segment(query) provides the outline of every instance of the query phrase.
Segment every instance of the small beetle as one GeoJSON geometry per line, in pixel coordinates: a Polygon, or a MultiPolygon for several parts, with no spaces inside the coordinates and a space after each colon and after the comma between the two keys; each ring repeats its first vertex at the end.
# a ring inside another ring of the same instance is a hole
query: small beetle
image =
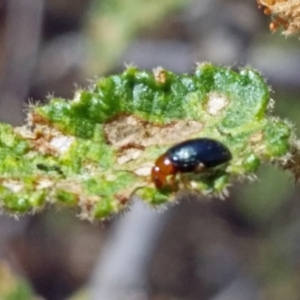
{"type": "Polygon", "coordinates": [[[159,190],[166,185],[166,176],[173,175],[173,181],[177,173],[184,173],[191,172],[198,173],[210,168],[214,167],[229,161],[232,159],[232,154],[228,148],[220,142],[209,138],[197,138],[195,139],[187,140],[171,147],[156,160],[151,172],[152,181],[159,190]]]}

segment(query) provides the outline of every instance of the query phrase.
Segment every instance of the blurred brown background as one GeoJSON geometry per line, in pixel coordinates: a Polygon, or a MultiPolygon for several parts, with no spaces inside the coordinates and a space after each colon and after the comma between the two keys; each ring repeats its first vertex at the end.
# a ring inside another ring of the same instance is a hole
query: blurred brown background
{"type": "MultiPolygon", "coordinates": [[[[86,299],[115,300],[137,299],[164,300],[250,300],[259,299],[265,300],[300,299],[300,212],[299,190],[290,175],[270,167],[262,167],[259,173],[259,180],[253,183],[237,183],[231,189],[230,198],[225,201],[214,199],[197,199],[187,196],[176,206],[160,212],[153,212],[148,208],[142,207],[145,218],[140,218],[140,206],[103,224],[91,224],[77,220],[74,212],[50,208],[41,214],[17,219],[1,215],[0,219],[0,299],[21,300],[25,299],[74,300],[86,299]],[[31,293],[21,289],[4,299],[1,293],[16,288],[15,279],[12,274],[22,277],[32,289],[31,293]]],[[[204,61],[237,67],[250,65],[260,70],[272,87],[276,113],[290,119],[298,128],[300,112],[299,92],[300,88],[300,43],[297,37],[286,39],[278,33],[272,34],[268,31],[268,17],[263,16],[254,0],[74,0],[1,0],[0,5],[0,121],[16,125],[24,123],[23,107],[29,100],[43,102],[49,94],[71,99],[76,85],[87,86],[90,79],[122,71],[126,62],[148,70],[161,66],[176,72],[192,72],[196,62],[204,61]]]]}

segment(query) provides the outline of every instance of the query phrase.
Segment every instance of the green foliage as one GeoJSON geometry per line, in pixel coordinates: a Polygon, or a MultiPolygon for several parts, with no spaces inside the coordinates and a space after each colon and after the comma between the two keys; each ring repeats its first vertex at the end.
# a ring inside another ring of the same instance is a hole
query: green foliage
{"type": "Polygon", "coordinates": [[[132,40],[143,30],[148,30],[157,27],[163,27],[164,20],[171,14],[184,7],[189,5],[192,1],[188,0],[165,0],[158,3],[156,0],[104,0],[100,1],[93,1],[91,7],[89,16],[87,19],[86,29],[89,39],[90,58],[87,68],[88,74],[103,74],[115,67],[115,63],[125,51],[126,47],[130,47],[132,40]]]}
{"type": "Polygon", "coordinates": [[[34,297],[33,293],[31,289],[25,281],[19,278],[12,273],[9,267],[5,263],[1,262],[0,263],[0,276],[1,280],[0,289],[0,299],[3,300],[33,300],[38,298],[34,297]]]}
{"type": "Polygon", "coordinates": [[[107,218],[128,206],[131,197],[134,193],[153,206],[174,202],[176,192],[171,189],[157,190],[151,181],[150,172],[155,160],[172,145],[187,139],[198,137],[209,137],[223,142],[232,152],[233,158],[229,163],[216,168],[209,172],[178,174],[175,179],[180,191],[187,190],[210,196],[225,197],[231,180],[237,177],[245,178],[253,176],[262,162],[270,162],[291,170],[298,176],[294,166],[299,152],[292,127],[286,121],[270,116],[272,104],[270,100],[269,88],[258,72],[250,68],[243,69],[239,72],[205,63],[198,66],[193,75],[177,74],[158,68],[151,73],[128,67],[123,74],[100,79],[87,89],[77,91],[72,101],[55,98],[49,99],[49,103],[43,106],[31,107],[28,113],[28,123],[20,128],[13,128],[4,124],[0,124],[0,197],[2,207],[14,213],[40,210],[48,203],[79,208],[79,217],[91,220],[107,218]]]}

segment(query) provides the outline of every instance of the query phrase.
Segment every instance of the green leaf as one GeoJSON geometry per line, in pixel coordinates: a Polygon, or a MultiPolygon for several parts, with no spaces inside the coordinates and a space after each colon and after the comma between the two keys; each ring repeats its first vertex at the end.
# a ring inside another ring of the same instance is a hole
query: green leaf
{"type": "Polygon", "coordinates": [[[81,218],[92,220],[107,218],[127,207],[134,193],[153,206],[166,204],[176,199],[176,193],[186,190],[209,196],[225,197],[228,193],[228,187],[235,178],[252,178],[261,163],[269,162],[290,170],[298,177],[299,148],[292,126],[287,122],[271,115],[271,107],[269,89],[261,75],[251,68],[245,68],[237,72],[230,69],[206,63],[198,65],[193,75],[176,74],[158,67],[151,73],[130,66],[121,74],[99,79],[88,88],[77,90],[72,101],[56,98],[50,99],[47,105],[32,107],[28,113],[28,123],[22,127],[14,128],[0,123],[0,202],[2,207],[13,213],[20,213],[39,210],[49,203],[66,206],[77,207],[81,218]],[[233,157],[230,162],[206,172],[177,174],[173,180],[178,189],[170,188],[156,189],[151,179],[150,173],[156,159],[171,146],[182,141],[199,137],[209,137],[224,143],[230,150],[233,157]]]}

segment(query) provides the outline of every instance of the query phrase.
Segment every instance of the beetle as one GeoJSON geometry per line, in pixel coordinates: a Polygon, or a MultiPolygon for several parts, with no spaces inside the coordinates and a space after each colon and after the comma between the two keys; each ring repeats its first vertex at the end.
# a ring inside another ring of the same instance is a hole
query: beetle
{"type": "Polygon", "coordinates": [[[209,138],[196,138],[194,139],[187,140],[173,146],[160,156],[157,159],[151,171],[151,178],[156,188],[160,189],[166,186],[166,182],[167,176],[172,176],[173,182],[177,173],[186,173],[190,172],[199,173],[227,162],[232,159],[232,155],[229,149],[222,143],[216,140],[209,138]]]}

